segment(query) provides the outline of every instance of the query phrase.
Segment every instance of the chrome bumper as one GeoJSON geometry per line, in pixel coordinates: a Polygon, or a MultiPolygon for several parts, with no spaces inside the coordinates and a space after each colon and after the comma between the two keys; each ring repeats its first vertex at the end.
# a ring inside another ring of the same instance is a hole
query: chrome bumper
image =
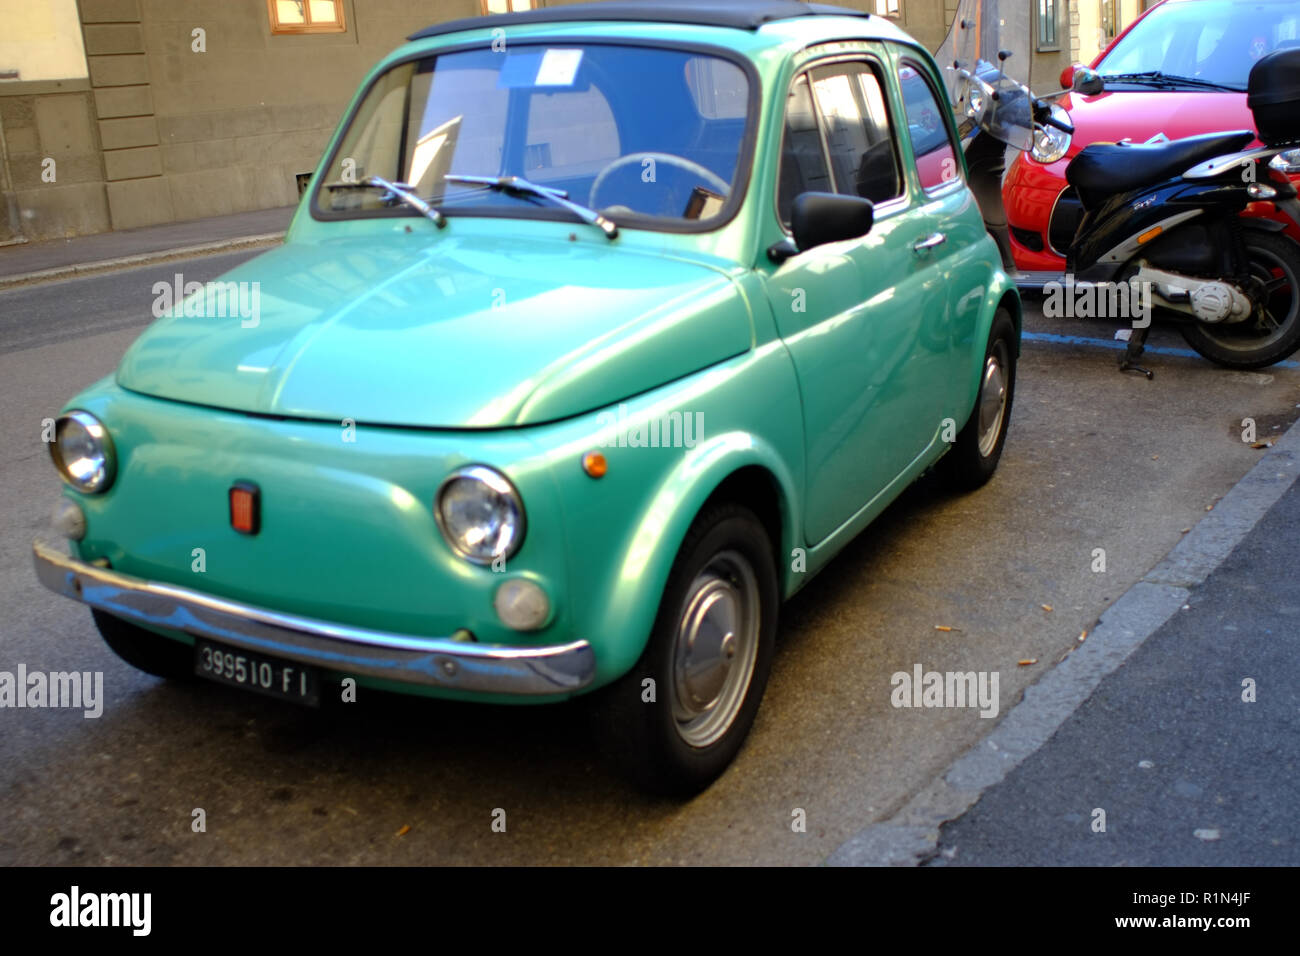
{"type": "Polygon", "coordinates": [[[587,641],[540,647],[490,645],[367,630],[258,608],[185,588],[132,577],[70,557],[59,545],[38,538],[33,544],[33,557],[38,579],[51,590],[131,622],[178,631],[220,643],[320,667],[349,676],[368,676],[408,684],[476,692],[523,695],[550,695],[576,691],[594,680],[595,655],[587,641]]]}

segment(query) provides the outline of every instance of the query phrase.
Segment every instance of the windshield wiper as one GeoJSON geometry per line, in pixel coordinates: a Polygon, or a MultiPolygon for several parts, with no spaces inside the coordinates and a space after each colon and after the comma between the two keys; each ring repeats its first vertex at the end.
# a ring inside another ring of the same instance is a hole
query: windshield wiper
{"type": "Polygon", "coordinates": [[[429,218],[440,229],[446,226],[446,217],[438,210],[417,195],[408,184],[391,182],[381,177],[372,175],[358,181],[339,181],[325,184],[324,188],[332,190],[350,188],[383,188],[392,196],[429,218]]]}
{"type": "Polygon", "coordinates": [[[599,227],[611,241],[619,235],[617,225],[596,211],[568,200],[568,192],[539,185],[517,176],[496,177],[447,174],[444,178],[449,182],[484,186],[511,194],[531,196],[549,201],[569,211],[586,223],[599,227]]]}
{"type": "Polygon", "coordinates": [[[1157,70],[1143,72],[1112,74],[1101,74],[1103,81],[1113,81],[1155,85],[1169,87],[1181,85],[1235,92],[1243,92],[1241,88],[1213,81],[1167,73],[1157,70]]]}

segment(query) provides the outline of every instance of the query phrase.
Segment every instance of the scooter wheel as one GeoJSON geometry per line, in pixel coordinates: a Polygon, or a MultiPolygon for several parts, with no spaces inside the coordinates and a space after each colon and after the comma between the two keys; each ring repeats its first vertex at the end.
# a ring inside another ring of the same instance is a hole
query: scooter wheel
{"type": "Polygon", "coordinates": [[[1251,274],[1267,284],[1262,316],[1241,323],[1221,325],[1194,323],[1181,326],[1183,335],[1190,346],[1207,359],[1226,368],[1245,370],[1266,368],[1284,359],[1300,349],[1300,245],[1286,236],[1252,231],[1244,239],[1251,274]]]}

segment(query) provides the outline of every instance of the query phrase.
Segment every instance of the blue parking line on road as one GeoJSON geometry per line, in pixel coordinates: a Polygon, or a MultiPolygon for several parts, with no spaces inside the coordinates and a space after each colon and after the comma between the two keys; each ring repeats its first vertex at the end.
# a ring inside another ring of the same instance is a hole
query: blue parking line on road
{"type": "MultiPolygon", "coordinates": [[[[1119,350],[1125,350],[1128,344],[1121,341],[1048,333],[1022,332],[1022,340],[1055,344],[1088,346],[1119,350]]],[[[1145,351],[1149,353],[1181,357],[1204,358],[1193,350],[1180,348],[1147,346],[1145,351]]],[[[1271,368],[1300,368],[1300,362],[1287,360],[1276,363],[1271,368]]]]}

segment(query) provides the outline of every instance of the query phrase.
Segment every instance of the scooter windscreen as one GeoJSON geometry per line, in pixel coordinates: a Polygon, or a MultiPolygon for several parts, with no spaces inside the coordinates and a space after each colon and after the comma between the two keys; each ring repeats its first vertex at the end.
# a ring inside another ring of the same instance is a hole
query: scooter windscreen
{"type": "Polygon", "coordinates": [[[1022,73],[1027,80],[1030,65],[1031,5],[1023,0],[961,0],[951,30],[935,57],[943,71],[950,101],[964,136],[973,124],[1015,149],[1028,150],[1033,146],[1033,122],[1032,97],[1026,84],[1016,77],[1022,73]]]}

